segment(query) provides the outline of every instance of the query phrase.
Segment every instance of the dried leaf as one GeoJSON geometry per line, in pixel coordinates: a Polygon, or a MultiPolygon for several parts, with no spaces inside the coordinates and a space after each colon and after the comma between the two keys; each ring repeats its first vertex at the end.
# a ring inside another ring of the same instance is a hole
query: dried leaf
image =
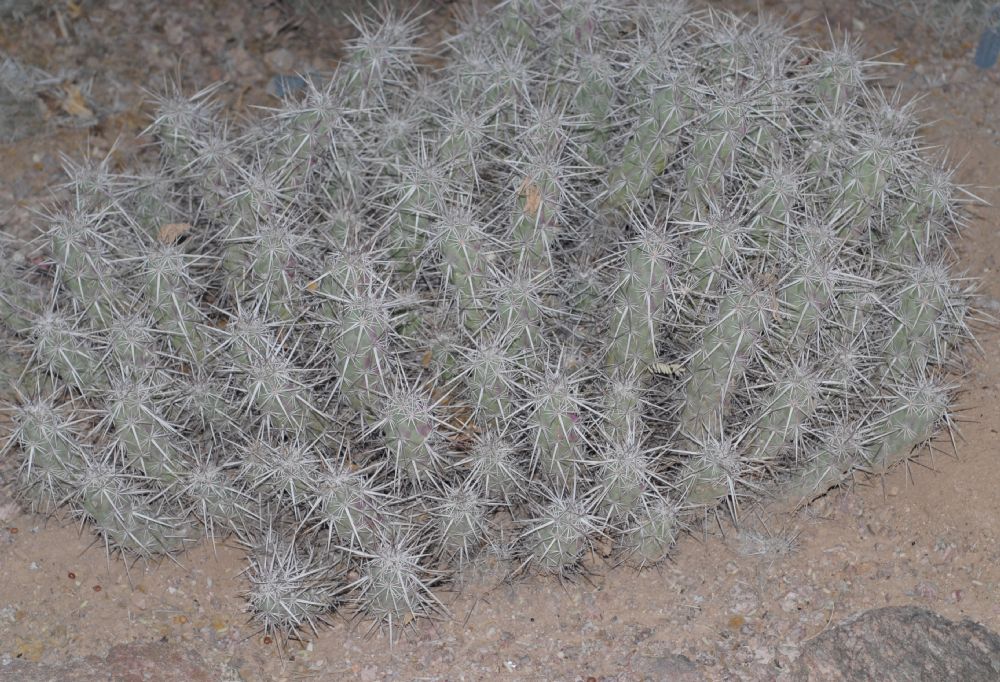
{"type": "Polygon", "coordinates": [[[162,226],[159,231],[158,236],[158,240],[162,243],[167,244],[171,244],[175,242],[182,236],[188,232],[193,227],[188,223],[170,223],[162,226]]]}
{"type": "Polygon", "coordinates": [[[93,118],[94,114],[87,104],[86,100],[79,87],[71,83],[64,86],[64,90],[66,95],[60,103],[60,107],[67,113],[78,118],[93,118]]]}
{"type": "Polygon", "coordinates": [[[83,15],[83,6],[79,3],[72,0],[67,0],[66,4],[67,14],[74,20],[80,19],[83,15]]]}
{"type": "Polygon", "coordinates": [[[524,200],[524,206],[523,211],[525,215],[532,218],[536,217],[541,205],[541,193],[536,184],[526,178],[522,183],[519,189],[519,194],[524,200]]]}

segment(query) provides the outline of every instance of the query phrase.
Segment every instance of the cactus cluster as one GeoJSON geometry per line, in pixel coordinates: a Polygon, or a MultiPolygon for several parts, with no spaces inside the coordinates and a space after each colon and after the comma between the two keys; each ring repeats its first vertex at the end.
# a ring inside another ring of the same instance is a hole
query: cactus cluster
{"type": "Polygon", "coordinates": [[[948,372],[959,365],[971,293],[949,270],[948,235],[959,225],[960,196],[946,167],[925,157],[911,108],[881,93],[851,42],[826,50],[802,46],[776,25],[652,0],[509,0],[484,16],[470,16],[434,61],[416,49],[417,20],[388,14],[362,21],[333,78],[245,125],[223,117],[209,90],[190,96],[164,94],[148,133],[157,141],[158,161],[140,172],[117,172],[108,161],[69,167],[72,200],[47,216],[47,229],[24,264],[0,257],[0,320],[21,337],[29,360],[18,385],[10,450],[20,458],[21,489],[40,507],[65,505],[90,523],[110,551],[152,557],[231,535],[247,546],[247,602],[267,632],[294,632],[342,611],[392,631],[443,609],[433,590],[486,555],[508,560],[513,569],[572,577],[593,547],[640,568],[665,559],[682,529],[718,509],[738,518],[742,504],[765,495],[817,496],[858,470],[882,472],[949,423],[948,372]]]}

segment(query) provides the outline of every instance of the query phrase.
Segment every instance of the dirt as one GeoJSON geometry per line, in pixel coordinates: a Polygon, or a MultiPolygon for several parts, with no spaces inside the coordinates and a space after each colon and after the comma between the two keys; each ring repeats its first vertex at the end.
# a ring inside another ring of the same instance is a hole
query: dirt
{"type": "MultiPolygon", "coordinates": [[[[777,505],[750,514],[741,529],[723,526],[717,534],[683,536],[672,561],[641,573],[592,559],[587,574],[571,584],[539,579],[504,581],[505,574],[486,569],[463,586],[441,594],[452,617],[418,621],[396,642],[342,618],[284,647],[259,635],[243,612],[242,552],[233,546],[204,544],[174,561],[148,565],[109,560],[88,531],[64,519],[26,515],[5,496],[0,502],[0,679],[24,679],[21,660],[55,667],[72,658],[105,657],[118,645],[157,643],[191,649],[210,680],[361,679],[552,679],[771,679],[788,676],[801,652],[839,622],[873,607],[913,605],[929,609],[951,620],[969,619],[1000,632],[1000,469],[997,459],[1000,423],[1000,331],[980,323],[960,393],[956,442],[944,436],[918,458],[878,479],[862,478],[793,514],[777,505]]],[[[103,156],[115,147],[115,161],[125,166],[143,146],[144,91],[179,73],[185,86],[227,80],[222,92],[228,107],[237,114],[277,101],[267,93],[275,75],[332,69],[339,40],[351,33],[340,15],[311,12],[308,3],[209,1],[59,2],[24,22],[4,22],[0,30],[0,50],[62,78],[40,97],[49,112],[35,136],[0,147],[0,228],[25,237],[32,233],[32,213],[47,201],[60,178],[60,157],[103,156]]],[[[941,146],[959,166],[957,179],[986,202],[998,204],[1000,67],[980,72],[971,62],[975,39],[944,46],[898,30],[857,6],[816,0],[782,5],[798,32],[825,43],[845,27],[863,38],[870,53],[901,63],[885,71],[906,98],[919,96],[928,145],[941,146]]],[[[1000,210],[985,203],[970,206],[969,222],[955,246],[962,269],[979,283],[983,313],[1000,314],[1000,210]]],[[[429,18],[432,39],[454,10],[443,4],[429,18]]],[[[758,3],[728,2],[727,8],[750,12],[758,3]]]]}

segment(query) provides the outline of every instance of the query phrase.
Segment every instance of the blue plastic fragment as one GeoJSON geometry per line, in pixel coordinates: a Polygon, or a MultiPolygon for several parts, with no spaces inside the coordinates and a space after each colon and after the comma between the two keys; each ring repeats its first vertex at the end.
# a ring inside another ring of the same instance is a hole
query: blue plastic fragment
{"type": "Polygon", "coordinates": [[[1000,32],[997,28],[991,27],[984,30],[977,46],[974,61],[975,65],[981,69],[988,69],[995,65],[1000,55],[1000,32]]]}
{"type": "Polygon", "coordinates": [[[267,90],[276,97],[281,98],[296,94],[306,88],[307,82],[304,78],[298,75],[277,75],[272,78],[267,90]]]}

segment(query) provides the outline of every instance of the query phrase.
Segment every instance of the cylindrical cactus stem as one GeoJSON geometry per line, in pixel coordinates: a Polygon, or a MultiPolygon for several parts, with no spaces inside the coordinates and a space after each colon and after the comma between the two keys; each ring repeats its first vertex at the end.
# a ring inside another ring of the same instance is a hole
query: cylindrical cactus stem
{"type": "Polygon", "coordinates": [[[468,480],[473,481],[486,498],[495,502],[504,504],[511,508],[525,499],[528,494],[528,477],[519,464],[520,444],[512,438],[492,428],[486,428],[476,436],[464,459],[459,462],[457,466],[468,467],[468,480]]]}
{"type": "Polygon", "coordinates": [[[883,417],[876,426],[879,440],[868,469],[876,473],[885,473],[895,464],[908,458],[913,448],[929,440],[948,417],[951,398],[948,387],[932,379],[922,377],[895,387],[883,417]]]}
{"type": "Polygon", "coordinates": [[[225,353],[227,358],[237,368],[248,369],[256,358],[262,358],[278,351],[280,345],[272,326],[265,317],[251,310],[237,312],[225,325],[225,353]]]}
{"type": "Polygon", "coordinates": [[[436,413],[436,403],[424,391],[415,387],[399,386],[392,389],[381,404],[380,413],[382,418],[377,425],[383,436],[386,453],[393,466],[399,484],[409,482],[421,489],[430,486],[442,475],[450,456],[449,447],[443,433],[447,426],[436,413]]]}
{"type": "Polygon", "coordinates": [[[539,45],[536,32],[544,20],[542,5],[535,0],[513,0],[504,3],[497,24],[500,40],[515,45],[519,45],[524,51],[533,52],[539,45]]]}
{"type": "Polygon", "coordinates": [[[533,443],[533,463],[540,474],[556,488],[574,486],[581,468],[588,436],[587,430],[590,417],[590,409],[584,396],[580,395],[578,387],[581,377],[571,377],[559,372],[547,373],[534,389],[530,413],[530,432],[533,443]]]}
{"type": "Polygon", "coordinates": [[[594,489],[595,511],[610,524],[619,527],[639,513],[647,498],[654,494],[659,477],[653,471],[653,452],[644,446],[641,427],[635,427],[632,431],[603,442],[594,461],[597,472],[597,483],[594,489]]]}
{"type": "Polygon", "coordinates": [[[141,313],[124,314],[118,313],[111,321],[106,333],[108,346],[111,356],[119,366],[127,371],[135,370],[141,373],[148,373],[154,370],[157,360],[155,327],[152,319],[141,313]]]}
{"type": "Polygon", "coordinates": [[[910,375],[914,372],[922,372],[927,363],[936,357],[938,341],[936,322],[949,307],[952,293],[952,286],[947,269],[941,264],[932,263],[917,265],[906,269],[901,289],[892,311],[895,321],[895,327],[885,349],[885,355],[889,373],[900,377],[910,375]]]}
{"type": "Polygon", "coordinates": [[[600,267],[585,260],[581,262],[573,262],[569,264],[569,270],[564,277],[563,286],[566,306],[584,320],[594,319],[603,312],[602,308],[606,298],[606,283],[603,279],[600,267]]]}
{"type": "Polygon", "coordinates": [[[792,364],[788,369],[775,379],[774,383],[762,397],[757,416],[748,435],[744,440],[745,447],[758,458],[776,461],[786,446],[792,443],[797,453],[802,447],[802,427],[814,414],[821,400],[822,382],[816,371],[798,364],[792,364]]]}
{"type": "Polygon", "coordinates": [[[602,33],[606,30],[612,30],[616,27],[605,14],[609,11],[607,4],[593,0],[569,0],[556,9],[558,13],[558,34],[560,38],[560,48],[569,52],[581,49],[594,48],[598,47],[604,37],[602,33]]]}
{"type": "Polygon", "coordinates": [[[83,462],[77,481],[76,493],[83,513],[99,525],[110,523],[113,519],[124,507],[123,499],[129,491],[131,478],[121,473],[108,457],[89,457],[83,462]]]}
{"type": "Polygon", "coordinates": [[[388,391],[386,378],[395,371],[395,356],[392,348],[393,322],[389,304],[377,294],[373,292],[346,300],[339,321],[339,335],[332,344],[340,377],[338,392],[356,412],[373,414],[377,410],[379,397],[388,391]]]}
{"type": "Polygon", "coordinates": [[[245,280],[255,238],[261,226],[269,225],[287,212],[289,199],[294,192],[288,185],[288,178],[260,166],[260,162],[256,162],[252,167],[236,166],[240,177],[233,182],[240,190],[228,199],[231,215],[227,216],[224,228],[220,237],[223,243],[221,260],[226,292],[238,298],[244,295],[246,289],[245,280]]]}
{"type": "Polygon", "coordinates": [[[664,308],[673,290],[672,274],[677,257],[673,245],[654,228],[649,227],[642,231],[640,238],[628,249],[616,295],[616,308],[611,328],[612,336],[605,363],[610,367],[622,367],[627,372],[630,367],[644,366],[655,362],[658,356],[656,342],[663,315],[664,308]]]}
{"type": "Polygon", "coordinates": [[[834,268],[834,262],[816,252],[796,252],[796,256],[801,259],[784,279],[778,295],[784,318],[781,323],[781,336],[793,349],[802,349],[813,339],[817,331],[823,328],[830,315],[830,311],[837,294],[838,285],[843,278],[834,268]]]}
{"type": "Polygon", "coordinates": [[[604,53],[596,51],[585,50],[578,55],[573,66],[573,74],[576,85],[576,91],[570,95],[570,100],[583,119],[581,123],[581,131],[583,151],[588,161],[599,167],[606,167],[609,162],[609,147],[613,109],[617,106],[613,67],[604,53]]]}
{"type": "Polygon", "coordinates": [[[172,348],[183,357],[197,364],[205,361],[212,350],[207,318],[197,305],[198,286],[188,267],[189,258],[174,246],[162,246],[155,250],[144,262],[144,269],[141,275],[149,308],[160,330],[164,332],[172,348]]]}
{"type": "Polygon", "coordinates": [[[841,329],[840,335],[840,343],[850,345],[858,338],[866,333],[866,329],[872,322],[873,315],[882,307],[873,282],[861,281],[859,287],[839,292],[836,301],[836,307],[839,313],[837,324],[841,329]]]}
{"type": "Polygon", "coordinates": [[[56,310],[52,310],[43,313],[34,320],[29,337],[33,344],[35,356],[48,371],[57,376],[87,395],[108,390],[110,385],[104,366],[102,357],[86,334],[79,332],[71,318],[56,310]]]}
{"type": "Polygon", "coordinates": [[[512,214],[510,239],[517,254],[519,266],[527,272],[538,273],[551,269],[553,262],[552,250],[563,227],[562,203],[566,194],[565,185],[567,172],[561,167],[561,163],[552,152],[542,149],[524,153],[529,160],[518,182],[512,214]]]}
{"type": "Polygon", "coordinates": [[[252,406],[266,426],[294,436],[318,436],[322,434],[328,418],[319,408],[312,394],[312,387],[306,384],[299,377],[302,373],[290,359],[276,352],[268,355],[252,357],[248,366],[237,368],[245,375],[245,413],[249,413],[252,406]]]}
{"type": "Polygon", "coordinates": [[[138,493],[126,497],[122,509],[115,515],[102,522],[95,520],[95,528],[104,538],[108,546],[127,551],[139,557],[148,559],[156,556],[179,553],[196,541],[198,536],[196,529],[186,520],[164,506],[163,501],[151,499],[138,493]]]}
{"type": "Polygon", "coordinates": [[[293,508],[296,514],[300,513],[313,488],[312,482],[319,473],[320,456],[312,442],[297,438],[283,440],[266,434],[254,437],[241,447],[240,458],[242,462],[239,475],[246,485],[251,495],[279,507],[284,503],[293,508]]]}
{"type": "Polygon", "coordinates": [[[385,241],[389,257],[399,272],[410,273],[418,268],[420,256],[424,253],[433,223],[441,217],[454,190],[445,165],[430,158],[431,152],[422,149],[417,159],[402,169],[402,175],[397,184],[397,199],[385,241]]]}
{"type": "Polygon", "coordinates": [[[232,466],[208,461],[203,461],[187,467],[177,484],[179,501],[186,511],[194,515],[203,525],[207,537],[214,540],[231,532],[239,532],[252,521],[258,520],[253,512],[246,492],[236,480],[232,472],[232,466]]]}
{"type": "Polygon", "coordinates": [[[730,273],[737,271],[739,265],[751,252],[751,232],[738,213],[725,209],[713,208],[707,212],[703,222],[695,223],[688,231],[689,242],[687,263],[695,292],[704,296],[711,296],[717,293],[730,273]]]}
{"type": "Polygon", "coordinates": [[[447,484],[441,493],[433,495],[431,511],[434,525],[434,536],[444,558],[452,562],[460,569],[469,564],[479,550],[486,542],[489,532],[488,518],[489,502],[471,477],[459,484],[447,484]]]}
{"type": "Polygon", "coordinates": [[[374,262],[379,262],[381,254],[373,247],[362,248],[362,244],[368,244],[370,239],[374,234],[374,229],[367,225],[364,213],[355,195],[356,191],[349,187],[334,190],[324,187],[320,192],[321,201],[327,205],[328,217],[316,229],[319,239],[324,240],[333,247],[331,257],[335,259],[342,252],[349,261],[355,254],[367,253],[371,255],[374,262]]]}
{"type": "Polygon", "coordinates": [[[233,399],[234,390],[231,375],[216,372],[216,367],[209,365],[192,369],[190,374],[171,377],[171,382],[163,396],[167,403],[166,414],[169,421],[179,425],[184,432],[204,440],[208,444],[215,443],[236,429],[238,421],[237,409],[233,399]]]}
{"type": "Polygon", "coordinates": [[[176,85],[172,85],[168,91],[156,98],[157,107],[154,120],[148,130],[158,138],[160,151],[165,160],[182,168],[198,158],[199,142],[206,132],[211,129],[215,121],[215,114],[218,107],[212,96],[218,85],[210,86],[190,96],[184,96],[176,85]]]}
{"type": "Polygon", "coordinates": [[[845,111],[855,100],[864,83],[864,68],[866,64],[858,55],[858,46],[846,41],[841,45],[835,45],[832,50],[822,52],[812,68],[810,76],[810,85],[813,96],[822,107],[834,112],[845,111]]]}
{"type": "Polygon", "coordinates": [[[838,418],[831,423],[825,425],[817,432],[814,444],[803,452],[790,479],[780,484],[780,494],[803,504],[807,504],[843,482],[854,468],[865,468],[871,460],[872,435],[869,428],[861,421],[838,418]]]}
{"type": "Polygon", "coordinates": [[[673,549],[680,531],[680,506],[667,497],[656,496],[645,498],[632,523],[626,527],[620,541],[627,562],[640,568],[658,564],[667,558],[673,549]]]}
{"type": "Polygon", "coordinates": [[[550,495],[546,503],[538,505],[533,518],[526,522],[526,528],[521,538],[526,563],[532,564],[538,571],[563,577],[568,577],[578,570],[581,559],[592,543],[601,533],[600,519],[592,513],[591,505],[573,493],[550,495]]]}
{"type": "Polygon", "coordinates": [[[920,168],[909,185],[904,186],[905,198],[899,215],[895,221],[884,248],[891,254],[903,254],[912,261],[928,260],[941,251],[949,231],[957,222],[954,214],[956,189],[952,181],[952,171],[934,166],[928,165],[920,168]]]}
{"type": "Polygon", "coordinates": [[[11,438],[2,451],[15,446],[19,449],[20,463],[18,477],[34,503],[44,508],[61,503],[72,489],[76,475],[84,463],[83,452],[85,447],[81,434],[77,432],[73,424],[51,399],[27,400],[18,406],[14,414],[15,427],[11,438]]]}
{"type": "Polygon", "coordinates": [[[886,139],[876,133],[863,140],[847,163],[845,171],[836,186],[837,196],[835,201],[842,223],[842,233],[853,236],[860,229],[859,225],[869,218],[875,210],[879,210],[885,203],[879,199],[886,190],[890,180],[896,173],[901,160],[892,140],[886,139]]]}
{"type": "Polygon", "coordinates": [[[498,329],[510,342],[510,350],[516,357],[523,358],[523,363],[530,367],[537,367],[541,362],[546,350],[546,342],[542,332],[546,310],[544,294],[549,277],[547,273],[534,276],[524,273],[516,273],[510,279],[499,275],[490,292],[495,301],[498,329]]]}
{"type": "Polygon", "coordinates": [[[317,307],[320,322],[316,346],[328,345],[336,335],[336,324],[330,324],[340,318],[347,302],[364,295],[368,291],[385,289],[385,283],[380,273],[380,253],[371,250],[354,246],[354,239],[346,236],[344,242],[338,242],[338,250],[325,258],[322,275],[305,285],[306,291],[315,294],[320,300],[317,307]]]}
{"type": "Polygon", "coordinates": [[[139,228],[138,233],[150,240],[159,239],[164,226],[172,224],[180,224],[184,223],[171,201],[172,195],[175,190],[174,181],[170,176],[153,172],[138,179],[137,185],[124,202],[129,220],[139,228]]]}
{"type": "Polygon", "coordinates": [[[802,177],[780,160],[766,168],[756,183],[756,191],[754,196],[756,215],[752,230],[753,238],[758,247],[769,250],[783,242],[786,234],[797,219],[794,212],[798,203],[801,190],[802,177]]]}
{"type": "Polygon", "coordinates": [[[518,384],[518,376],[522,373],[523,369],[509,349],[509,340],[503,335],[498,335],[465,351],[460,362],[462,380],[465,386],[465,400],[485,422],[506,423],[517,411],[517,397],[521,389],[518,384]]]}
{"type": "Polygon", "coordinates": [[[103,329],[110,323],[121,291],[109,256],[112,249],[110,237],[102,233],[99,227],[100,217],[76,213],[58,217],[47,235],[60,280],[70,293],[74,301],[94,329],[103,329]]]}
{"type": "Polygon", "coordinates": [[[752,27],[735,16],[724,16],[707,28],[706,40],[700,47],[705,53],[701,58],[706,60],[703,67],[707,76],[712,82],[723,81],[734,77],[736,72],[746,69],[755,51],[760,49],[751,42],[753,38],[752,27]]]}
{"type": "Polygon", "coordinates": [[[184,468],[183,441],[180,433],[170,425],[156,407],[160,387],[155,379],[138,374],[133,377],[114,380],[107,400],[108,417],[113,429],[113,438],[125,454],[125,464],[142,472],[146,477],[154,479],[164,486],[175,483],[184,468]]]}
{"type": "Polygon", "coordinates": [[[396,636],[396,630],[404,627],[416,618],[431,616],[444,612],[445,608],[430,589],[443,577],[425,567],[425,559],[430,553],[425,540],[418,540],[412,532],[396,531],[389,529],[374,549],[356,553],[361,562],[358,571],[360,576],[353,586],[357,587],[356,605],[361,613],[374,620],[377,627],[388,628],[390,639],[396,636]]]}
{"type": "Polygon", "coordinates": [[[98,158],[85,158],[78,161],[67,158],[63,158],[63,170],[69,180],[64,186],[72,195],[72,203],[79,209],[96,213],[111,212],[120,198],[120,191],[123,178],[111,172],[111,154],[98,158]]]}
{"type": "Polygon", "coordinates": [[[758,480],[762,462],[745,449],[739,438],[723,432],[720,437],[708,436],[691,444],[691,450],[682,472],[681,479],[686,486],[685,503],[713,509],[723,500],[726,504],[733,519],[738,519],[740,502],[744,498],[753,496],[759,486],[758,480]]]}
{"type": "Polygon", "coordinates": [[[309,260],[309,245],[306,239],[293,231],[291,227],[282,225],[260,225],[246,248],[247,252],[245,259],[247,269],[241,283],[235,290],[241,298],[261,301],[272,319],[287,323],[295,319],[301,312],[301,306],[297,299],[301,284],[305,284],[302,271],[309,260]]]}
{"type": "Polygon", "coordinates": [[[107,456],[87,459],[77,478],[75,498],[85,516],[93,522],[95,529],[103,538],[108,550],[128,551],[143,558],[179,551],[193,539],[193,529],[164,507],[164,499],[151,497],[141,479],[121,472],[107,456]]]}
{"type": "Polygon", "coordinates": [[[481,181],[477,167],[481,156],[488,143],[488,134],[496,127],[491,122],[495,116],[495,112],[491,110],[480,111],[476,108],[461,101],[448,104],[444,113],[442,123],[442,140],[438,152],[439,158],[449,167],[449,176],[455,183],[465,186],[478,187],[481,181]]]}
{"type": "Polygon", "coordinates": [[[408,12],[402,13],[381,12],[374,16],[361,18],[352,22],[359,35],[346,42],[344,66],[336,72],[341,81],[338,94],[348,107],[364,110],[382,108],[411,81],[417,70],[415,60],[422,51],[417,44],[420,26],[414,15],[408,12]]]}
{"type": "MultiPolygon", "coordinates": [[[[233,140],[229,127],[214,121],[209,129],[195,141],[197,153],[189,166],[188,182],[195,183],[196,192],[201,196],[203,213],[206,219],[222,221],[233,219],[234,213],[231,203],[230,184],[235,175],[239,174],[243,160],[240,155],[239,145],[233,140]]],[[[140,227],[146,227],[152,236],[157,235],[163,224],[153,225],[140,223],[140,227]]]]}
{"type": "Polygon", "coordinates": [[[692,158],[686,173],[688,205],[693,217],[707,214],[711,207],[720,205],[726,193],[726,180],[732,176],[738,152],[747,135],[748,119],[747,105],[739,95],[724,89],[713,93],[707,98],[708,104],[701,123],[695,133],[690,153],[692,158]]]}
{"type": "Polygon", "coordinates": [[[248,554],[249,565],[245,572],[250,584],[245,596],[253,613],[253,618],[268,636],[285,636],[297,630],[308,628],[314,631],[327,614],[333,610],[337,599],[335,587],[341,564],[331,554],[320,556],[310,548],[294,541],[276,529],[268,528],[254,544],[248,554]]]}
{"type": "Polygon", "coordinates": [[[0,234],[0,324],[20,335],[29,334],[35,318],[48,308],[47,290],[31,281],[26,267],[27,261],[23,255],[17,254],[15,243],[4,234],[0,234]]]}
{"type": "Polygon", "coordinates": [[[458,307],[467,328],[472,332],[476,332],[487,318],[490,307],[485,297],[490,276],[493,270],[489,240],[485,231],[478,223],[470,207],[450,207],[433,226],[434,239],[432,243],[443,261],[442,265],[443,273],[457,299],[458,307]]]}
{"type": "Polygon", "coordinates": [[[434,377],[438,386],[450,386],[463,370],[463,360],[467,339],[465,330],[455,316],[453,310],[447,310],[443,313],[433,313],[416,317],[416,321],[419,325],[417,332],[413,334],[412,346],[418,353],[420,367],[434,377]]]}
{"type": "Polygon", "coordinates": [[[282,347],[269,324],[261,317],[252,313],[243,313],[227,327],[228,338],[226,349],[231,372],[241,379],[243,396],[241,408],[244,415],[254,414],[263,419],[266,426],[294,436],[317,435],[322,433],[326,418],[313,399],[312,386],[303,380],[303,369],[297,366],[282,347]]]}
{"type": "Polygon", "coordinates": [[[370,551],[376,548],[390,518],[386,510],[387,498],[373,483],[374,472],[355,470],[351,464],[330,465],[310,482],[312,489],[307,498],[308,507],[307,522],[316,532],[320,541],[325,543],[327,548],[340,547],[350,550],[370,551]]]}
{"type": "Polygon", "coordinates": [[[646,404],[644,397],[643,385],[639,372],[620,372],[610,379],[602,392],[604,396],[600,413],[603,418],[602,427],[612,441],[620,441],[634,432],[643,422],[646,404]]]}
{"type": "Polygon", "coordinates": [[[766,292],[751,286],[739,286],[724,296],[718,306],[716,321],[707,328],[699,345],[687,364],[689,378],[685,390],[685,401],[680,416],[681,431],[691,438],[698,439],[707,434],[717,433],[727,407],[727,400],[731,387],[741,382],[748,362],[760,349],[761,337],[775,311],[766,292]]]}
{"type": "Polygon", "coordinates": [[[344,107],[331,88],[318,88],[311,80],[307,80],[305,97],[299,102],[287,100],[269,121],[275,147],[269,167],[276,172],[289,171],[297,182],[307,182],[311,174],[321,167],[314,160],[334,145],[346,147],[350,139],[346,134],[343,139],[334,139],[332,133],[348,130],[344,107]]]}
{"type": "Polygon", "coordinates": [[[688,117],[687,110],[690,106],[685,78],[677,77],[673,82],[652,88],[648,102],[648,109],[641,114],[625,145],[621,163],[612,170],[608,179],[608,189],[604,204],[611,209],[617,209],[636,199],[645,199],[655,179],[662,174],[677,149],[679,131],[688,117]]]}

